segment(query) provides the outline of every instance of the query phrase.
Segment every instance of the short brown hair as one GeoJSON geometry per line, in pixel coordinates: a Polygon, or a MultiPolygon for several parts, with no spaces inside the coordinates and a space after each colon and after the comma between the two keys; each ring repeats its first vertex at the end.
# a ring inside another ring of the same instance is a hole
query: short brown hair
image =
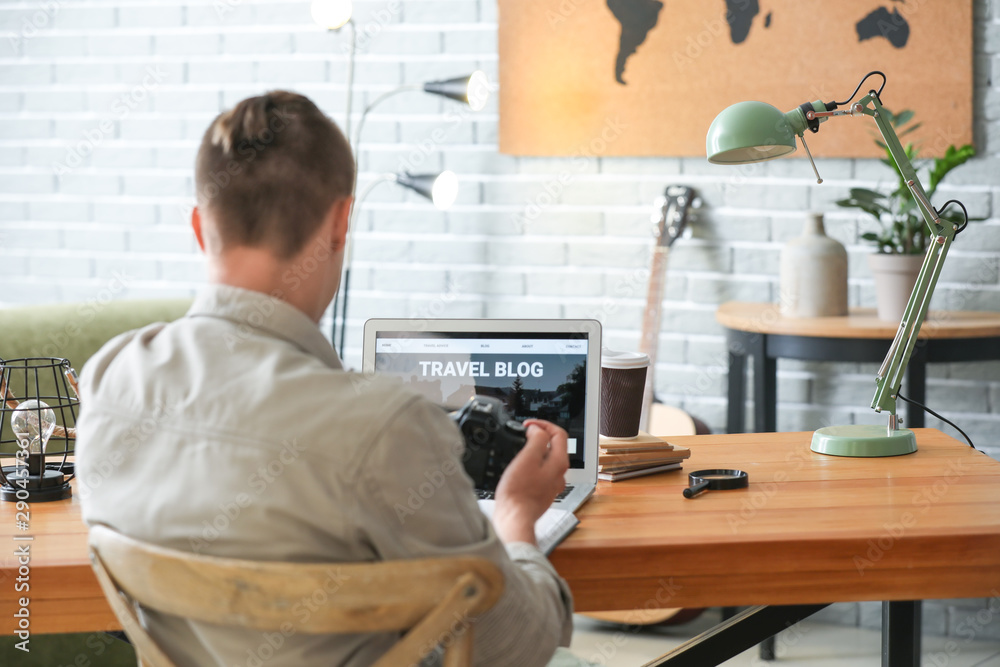
{"type": "Polygon", "coordinates": [[[267,246],[280,258],[288,259],[300,251],[336,201],[352,194],[355,176],[353,156],[347,140],[335,124],[308,97],[285,91],[273,91],[243,101],[216,117],[205,133],[196,160],[195,184],[198,204],[215,222],[224,245],[267,246]]]}

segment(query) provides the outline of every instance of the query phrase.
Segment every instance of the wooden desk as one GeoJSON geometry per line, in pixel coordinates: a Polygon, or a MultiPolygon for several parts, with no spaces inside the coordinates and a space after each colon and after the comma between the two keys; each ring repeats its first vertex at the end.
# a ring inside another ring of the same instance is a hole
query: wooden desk
{"type": "MultiPolygon", "coordinates": [[[[882,362],[898,327],[898,322],[879,321],[873,309],[852,309],[846,317],[788,318],[781,316],[777,304],[728,302],[717,309],[716,318],[726,329],[729,359],[727,432],[743,433],[745,425],[746,356],[752,357],[754,366],[754,431],[771,433],[777,429],[777,358],[817,361],[882,362]]],[[[926,385],[926,367],[927,363],[1000,360],[1000,313],[963,311],[936,311],[928,313],[906,373],[906,396],[918,402],[925,403],[926,385]]],[[[918,409],[906,410],[906,427],[925,426],[924,412],[918,409]]]]}
{"type": "MultiPolygon", "coordinates": [[[[691,448],[692,454],[683,471],[599,485],[595,497],[579,510],[580,526],[552,555],[552,562],[571,585],[578,611],[654,606],[791,605],[843,601],[973,597],[993,596],[1000,588],[1000,463],[935,430],[917,430],[918,453],[884,460],[828,457],[809,451],[810,433],[715,435],[670,438],[676,444],[691,448]],[[682,497],[687,471],[716,467],[737,467],[750,473],[749,489],[707,493],[688,501],[682,497]]],[[[15,531],[14,507],[8,503],[0,504],[0,540],[11,546],[14,535],[34,535],[31,565],[32,633],[104,630],[116,627],[86,560],[86,528],[80,520],[78,500],[33,505],[30,532],[15,531]]],[[[11,634],[13,581],[17,568],[5,546],[0,599],[1,632],[11,634]]]]}
{"type": "MultiPolygon", "coordinates": [[[[789,605],[872,600],[907,601],[934,598],[987,597],[999,594],[1000,584],[1000,463],[933,429],[917,429],[918,453],[902,457],[866,459],[825,456],[810,451],[810,432],[671,437],[670,441],[693,451],[685,470],[599,486],[595,496],[578,513],[581,525],[550,557],[573,591],[577,610],[754,605],[789,605]],[[749,489],[707,492],[689,501],[681,496],[689,471],[710,468],[737,468],[749,472],[749,489]]],[[[903,636],[919,637],[919,603],[910,609],[911,618],[900,621],[903,636]]],[[[920,664],[898,659],[884,664],[920,664]]],[[[746,647],[769,635],[763,633],[746,647]]]]}
{"type": "Polygon", "coordinates": [[[0,635],[12,635],[16,627],[12,616],[17,609],[17,598],[28,596],[32,634],[85,632],[120,630],[121,627],[107,603],[90,566],[87,551],[87,526],[82,522],[79,501],[75,494],[70,500],[32,504],[30,508],[29,529],[23,532],[15,527],[15,505],[9,502],[0,502],[0,542],[3,554],[0,563],[0,635]],[[23,544],[30,544],[29,580],[30,592],[16,592],[19,565],[13,551],[23,544]],[[34,540],[27,542],[14,540],[26,536],[32,536],[34,540]]]}
{"type": "Polygon", "coordinates": [[[865,459],[827,456],[809,450],[811,432],[671,437],[669,441],[692,449],[684,470],[615,483],[600,483],[594,497],[578,511],[579,528],[552,554],[551,561],[571,585],[577,610],[630,609],[653,600],[665,581],[675,584],[668,607],[686,607],[991,596],[1000,588],[1000,463],[935,429],[917,429],[918,452],[909,456],[865,459]],[[705,493],[691,500],[681,497],[690,470],[722,467],[748,471],[749,489],[705,493]]]}

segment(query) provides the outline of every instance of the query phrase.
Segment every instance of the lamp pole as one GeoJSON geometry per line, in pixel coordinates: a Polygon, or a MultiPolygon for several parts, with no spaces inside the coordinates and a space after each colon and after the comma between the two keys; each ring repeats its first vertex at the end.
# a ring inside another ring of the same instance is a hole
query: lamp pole
{"type": "Polygon", "coordinates": [[[870,406],[877,412],[889,412],[889,433],[897,429],[897,399],[904,372],[912,354],[920,329],[924,321],[948,251],[959,229],[954,223],[942,222],[939,214],[930,202],[913,166],[893,127],[876,91],[872,90],[858,102],[846,109],[826,110],[807,110],[803,115],[808,123],[829,117],[865,115],[873,118],[889,152],[899,169],[932,236],[924,260],[895,337],[876,376],[876,392],[870,406]]]}
{"type": "Polygon", "coordinates": [[[870,406],[877,412],[887,411],[890,415],[889,430],[896,428],[896,402],[904,371],[910,359],[921,327],[924,321],[947,254],[959,227],[951,222],[942,222],[939,214],[931,204],[903,147],[885,113],[877,94],[873,90],[851,109],[851,113],[859,113],[873,117],[886,144],[916,202],[918,208],[932,235],[924,260],[895,337],[876,377],[877,390],[870,406]]]}
{"type": "MultiPolygon", "coordinates": [[[[397,180],[396,174],[383,174],[366,186],[359,197],[354,200],[349,214],[346,246],[345,251],[344,268],[341,286],[335,297],[333,311],[333,336],[337,331],[338,304],[341,308],[340,316],[341,322],[338,346],[339,354],[344,355],[347,317],[348,295],[350,287],[351,269],[354,245],[353,238],[358,213],[365,199],[376,186],[384,182],[397,180]]],[[[357,182],[355,181],[355,191],[357,182]]]]}

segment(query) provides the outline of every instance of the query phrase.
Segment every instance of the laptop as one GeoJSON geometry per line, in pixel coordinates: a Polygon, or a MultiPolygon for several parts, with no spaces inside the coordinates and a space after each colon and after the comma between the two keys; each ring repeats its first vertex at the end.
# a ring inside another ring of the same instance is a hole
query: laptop
{"type": "MultiPolygon", "coordinates": [[[[597,481],[601,346],[601,326],[597,320],[422,319],[371,319],[365,323],[362,366],[364,372],[395,376],[433,402],[449,410],[457,410],[475,394],[498,397],[517,421],[533,418],[549,420],[567,430],[570,465],[566,475],[566,487],[552,507],[573,512],[593,494],[597,481]]],[[[480,489],[480,506],[489,513],[492,500],[480,489]]]]}

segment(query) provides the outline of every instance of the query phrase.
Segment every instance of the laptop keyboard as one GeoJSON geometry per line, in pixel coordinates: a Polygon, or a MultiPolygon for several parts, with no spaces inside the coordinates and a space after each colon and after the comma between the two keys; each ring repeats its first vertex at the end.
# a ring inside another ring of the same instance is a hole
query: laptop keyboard
{"type": "MultiPolygon", "coordinates": [[[[478,500],[494,500],[495,492],[491,490],[487,490],[475,489],[478,500]]],[[[572,485],[568,485],[556,496],[555,500],[562,500],[572,492],[575,487],[572,485]]]]}
{"type": "Polygon", "coordinates": [[[568,496],[574,489],[574,485],[566,485],[562,492],[561,492],[556,496],[555,500],[561,500],[568,496]]]}

